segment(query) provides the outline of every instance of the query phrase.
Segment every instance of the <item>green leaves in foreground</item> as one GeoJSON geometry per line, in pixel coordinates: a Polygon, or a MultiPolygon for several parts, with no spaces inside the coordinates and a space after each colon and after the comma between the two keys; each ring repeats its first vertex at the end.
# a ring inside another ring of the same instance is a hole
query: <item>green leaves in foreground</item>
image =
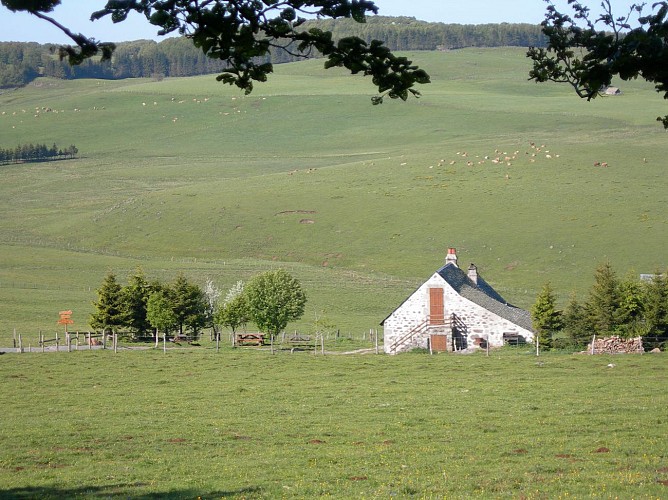
{"type": "MultiPolygon", "coordinates": [[[[372,78],[380,93],[371,100],[375,104],[382,103],[385,96],[406,100],[409,94],[420,95],[413,85],[429,83],[429,75],[403,57],[397,57],[379,41],[375,40],[368,44],[358,37],[347,37],[335,42],[331,32],[314,29],[306,31],[300,28],[306,20],[301,14],[325,18],[350,18],[360,23],[365,23],[367,13],[377,13],[378,9],[373,2],[365,0],[295,0],[252,2],[245,0],[213,0],[206,2],[193,2],[189,0],[110,0],[103,9],[92,13],[91,21],[110,15],[114,23],[124,22],[130,12],[135,11],[145,16],[149,23],[159,28],[158,36],[176,32],[188,38],[209,57],[222,60],[227,64],[227,69],[217,77],[218,81],[237,86],[248,94],[253,90],[253,81],[264,82],[273,70],[272,64],[267,62],[272,52],[285,52],[291,55],[305,58],[320,54],[328,58],[325,67],[343,66],[354,74],[361,73],[372,78]]],[[[71,64],[78,64],[91,57],[101,54],[103,60],[110,59],[115,46],[73,32],[45,14],[52,11],[59,1],[0,0],[2,4],[14,11],[26,11],[56,26],[73,40],[76,46],[64,46],[59,48],[61,59],[67,57],[71,64]]]]}
{"type": "MultiPolygon", "coordinates": [[[[548,4],[546,18],[541,25],[548,40],[547,49],[531,47],[526,55],[533,61],[533,67],[529,74],[530,79],[540,82],[551,81],[570,84],[579,97],[591,100],[610,84],[615,75],[625,81],[640,77],[654,84],[657,92],[664,92],[664,99],[668,98],[668,73],[664,70],[668,65],[668,2],[663,1],[652,4],[651,10],[656,12],[646,16],[642,15],[645,4],[632,4],[625,15],[616,17],[609,2],[601,2],[604,12],[594,20],[587,5],[573,0],[567,1],[574,12],[573,17],[560,13],[550,0],[545,0],[548,4]]],[[[656,119],[664,124],[664,128],[668,128],[668,115],[656,119]]]]}

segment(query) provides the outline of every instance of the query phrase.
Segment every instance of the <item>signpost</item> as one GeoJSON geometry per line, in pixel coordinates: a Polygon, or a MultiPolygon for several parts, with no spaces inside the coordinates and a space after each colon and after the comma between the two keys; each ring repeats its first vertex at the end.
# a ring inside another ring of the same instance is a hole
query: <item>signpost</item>
{"type": "Polygon", "coordinates": [[[64,311],[60,311],[59,314],[60,317],[57,323],[65,326],[65,332],[68,351],[71,351],[71,347],[70,338],[68,330],[68,325],[75,323],[71,318],[72,312],[71,310],[66,310],[64,311]]]}
{"type": "Polygon", "coordinates": [[[68,333],[68,329],[67,325],[72,324],[75,322],[71,319],[71,315],[74,313],[70,310],[65,310],[67,311],[60,311],[59,314],[60,317],[57,323],[63,325],[65,325],[65,331],[66,335],[68,333]]]}

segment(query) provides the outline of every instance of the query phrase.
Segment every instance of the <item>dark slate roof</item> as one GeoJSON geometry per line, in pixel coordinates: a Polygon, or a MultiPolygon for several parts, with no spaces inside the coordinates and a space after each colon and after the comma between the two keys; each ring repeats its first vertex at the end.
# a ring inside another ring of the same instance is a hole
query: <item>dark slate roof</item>
{"type": "Polygon", "coordinates": [[[532,323],[530,313],[527,311],[510,304],[497,292],[478,274],[477,280],[477,284],[472,281],[465,272],[456,265],[452,263],[448,263],[441,268],[437,272],[453,289],[463,297],[473,302],[491,312],[527,330],[532,331],[532,323]]]}

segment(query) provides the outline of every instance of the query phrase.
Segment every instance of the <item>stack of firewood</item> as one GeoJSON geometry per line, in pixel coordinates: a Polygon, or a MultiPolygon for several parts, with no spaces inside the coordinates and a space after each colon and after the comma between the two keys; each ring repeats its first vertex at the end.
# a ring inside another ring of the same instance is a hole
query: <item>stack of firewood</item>
{"type": "Polygon", "coordinates": [[[643,353],[644,351],[641,337],[627,339],[623,339],[617,336],[610,337],[595,339],[593,343],[593,350],[591,342],[588,346],[588,352],[599,354],[611,354],[634,353],[643,353]]]}

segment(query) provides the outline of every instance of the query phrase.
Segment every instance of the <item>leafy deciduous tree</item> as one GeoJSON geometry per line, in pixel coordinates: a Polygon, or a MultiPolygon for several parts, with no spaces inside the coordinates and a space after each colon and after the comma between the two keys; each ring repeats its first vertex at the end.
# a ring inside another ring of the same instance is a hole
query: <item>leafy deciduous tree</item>
{"type": "Polygon", "coordinates": [[[147,302],[147,318],[150,324],[156,329],[155,340],[157,348],[159,338],[158,336],[160,331],[167,335],[170,329],[176,325],[178,321],[177,317],[174,311],[172,302],[168,296],[167,292],[161,290],[151,294],[147,302]]]}
{"type": "Polygon", "coordinates": [[[215,285],[212,279],[207,279],[204,290],[204,296],[206,300],[206,326],[210,326],[212,328],[216,338],[218,338],[218,334],[216,331],[216,324],[214,320],[214,317],[220,296],[221,292],[215,285]]]}
{"type": "Polygon", "coordinates": [[[302,289],[300,282],[283,269],[268,271],[252,278],[246,286],[244,294],[247,300],[252,321],[257,325],[260,330],[276,336],[286,327],[289,321],[297,320],[303,315],[306,302],[306,296],[302,289]]]}
{"type": "Polygon", "coordinates": [[[238,281],[228,292],[223,302],[217,309],[215,317],[215,322],[220,325],[231,329],[233,334],[235,333],[237,328],[245,326],[248,322],[250,318],[249,305],[244,292],[244,285],[243,281],[238,281]]]}

